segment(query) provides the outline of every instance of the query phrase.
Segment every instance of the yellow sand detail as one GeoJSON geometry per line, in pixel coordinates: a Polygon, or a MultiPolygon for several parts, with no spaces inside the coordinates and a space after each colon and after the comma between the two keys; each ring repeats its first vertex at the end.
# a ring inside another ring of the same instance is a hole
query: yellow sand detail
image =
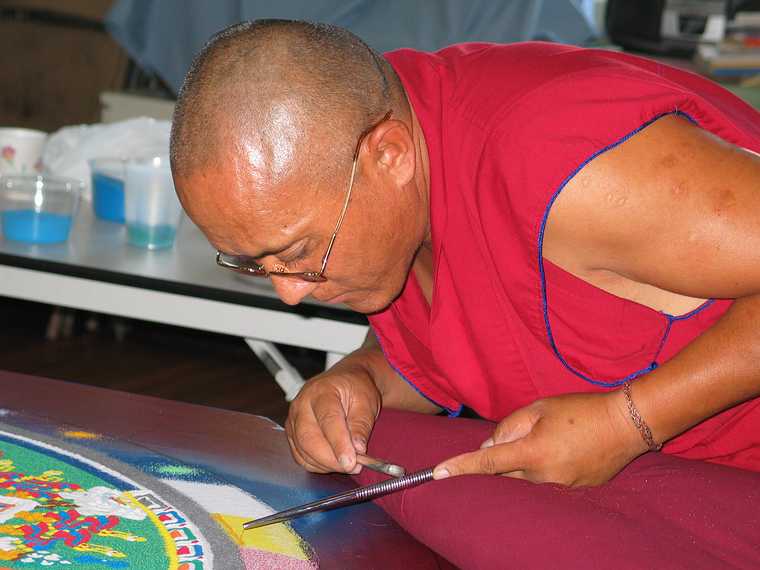
{"type": "Polygon", "coordinates": [[[85,439],[89,440],[96,439],[100,439],[101,437],[100,435],[95,433],[84,431],[69,430],[61,432],[63,436],[73,439],[85,439]]]}
{"type": "Polygon", "coordinates": [[[52,513],[46,512],[35,512],[22,512],[16,513],[15,518],[17,518],[33,524],[37,524],[42,522],[49,523],[53,522],[55,518],[52,513]]]}
{"type": "Polygon", "coordinates": [[[243,530],[242,526],[248,519],[242,517],[213,513],[212,518],[222,527],[239,547],[248,547],[288,556],[301,560],[310,560],[302,545],[302,541],[298,535],[283,523],[270,525],[249,530],[243,530]]]}
{"type": "Polygon", "coordinates": [[[165,552],[169,560],[168,569],[177,569],[179,562],[176,550],[176,545],[168,531],[155,514],[141,503],[129,492],[125,492],[120,496],[126,499],[129,503],[145,512],[158,531],[164,542],[165,552]]]}
{"type": "Polygon", "coordinates": [[[111,537],[123,540],[129,542],[145,542],[148,540],[146,538],[126,531],[110,530],[106,529],[107,530],[102,530],[96,534],[102,537],[111,537]]]}
{"type": "Polygon", "coordinates": [[[18,481],[35,481],[54,482],[58,482],[63,481],[63,472],[58,470],[45,470],[42,474],[38,475],[29,475],[18,478],[18,481]]]}
{"type": "Polygon", "coordinates": [[[99,554],[113,558],[124,558],[128,555],[124,553],[108,546],[91,544],[92,543],[85,543],[72,548],[74,551],[99,554]]]}
{"type": "Polygon", "coordinates": [[[13,549],[5,550],[0,549],[0,561],[12,561],[21,558],[30,552],[33,552],[33,549],[25,545],[18,539],[15,538],[11,540],[13,549]]]}

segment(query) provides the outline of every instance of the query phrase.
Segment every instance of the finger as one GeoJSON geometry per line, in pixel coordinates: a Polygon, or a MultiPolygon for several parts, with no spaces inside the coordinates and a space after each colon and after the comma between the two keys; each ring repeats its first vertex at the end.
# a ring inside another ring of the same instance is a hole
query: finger
{"type": "Polygon", "coordinates": [[[298,451],[305,460],[325,472],[343,472],[344,470],[338,462],[332,447],[314,418],[312,416],[307,426],[305,421],[299,428],[298,435],[295,439],[295,444],[298,451]]]}
{"type": "Polygon", "coordinates": [[[291,454],[296,462],[309,471],[323,472],[327,471],[318,465],[308,453],[306,450],[309,446],[319,445],[318,440],[321,435],[318,435],[315,444],[315,438],[309,435],[309,430],[305,430],[303,427],[309,420],[313,421],[310,414],[299,413],[296,409],[296,403],[291,405],[285,425],[286,437],[290,448],[291,454]]]}
{"type": "Polygon", "coordinates": [[[285,423],[285,427],[286,439],[288,443],[292,457],[301,466],[305,467],[305,462],[301,454],[298,450],[297,444],[295,440],[295,422],[293,410],[292,405],[285,423]]]}
{"type": "Polygon", "coordinates": [[[524,468],[520,442],[501,444],[456,456],[441,463],[434,468],[434,479],[439,479],[468,474],[502,474],[514,472],[524,468]]]}
{"type": "Polygon", "coordinates": [[[313,463],[302,455],[291,438],[288,438],[292,455],[295,461],[306,470],[311,472],[318,473],[326,473],[330,471],[321,467],[313,463]]]}
{"type": "Polygon", "coordinates": [[[506,473],[499,474],[502,476],[517,479],[533,481],[524,470],[516,470],[506,473]]]}
{"type": "Polygon", "coordinates": [[[295,442],[289,434],[286,434],[286,438],[289,446],[291,454],[295,462],[307,470],[311,470],[310,467],[311,467],[298,450],[295,442]]]}
{"type": "Polygon", "coordinates": [[[342,471],[349,472],[354,469],[356,462],[356,453],[347,422],[346,413],[339,399],[331,394],[320,397],[313,403],[313,411],[316,422],[330,447],[334,456],[342,471]]]}
{"type": "Polygon", "coordinates": [[[346,419],[352,442],[355,451],[359,453],[366,453],[368,440],[379,411],[371,402],[365,399],[358,399],[352,401],[349,408],[346,419]]]}
{"type": "Polygon", "coordinates": [[[321,472],[327,472],[344,471],[338,463],[332,448],[322,431],[316,419],[310,406],[297,414],[293,413],[289,416],[286,430],[291,446],[303,460],[305,464],[311,466],[309,470],[321,472]]]}
{"type": "Polygon", "coordinates": [[[508,443],[516,441],[530,434],[536,424],[541,417],[532,406],[515,411],[498,423],[491,438],[487,439],[481,446],[481,449],[489,447],[495,444],[508,443]]]}
{"type": "Polygon", "coordinates": [[[352,440],[355,450],[357,454],[362,453],[366,453],[367,447],[367,438],[360,436],[352,436],[352,440]]]}

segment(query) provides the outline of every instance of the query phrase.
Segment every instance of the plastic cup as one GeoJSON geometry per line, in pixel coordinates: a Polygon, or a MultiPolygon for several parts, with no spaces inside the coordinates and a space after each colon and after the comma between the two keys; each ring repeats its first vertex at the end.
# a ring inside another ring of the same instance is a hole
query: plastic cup
{"type": "Polygon", "coordinates": [[[46,244],[63,242],[68,239],[70,231],[84,185],[81,181],[62,177],[38,175],[11,175],[0,177],[0,218],[2,222],[2,229],[5,239],[30,243],[46,244]]]}
{"type": "Polygon", "coordinates": [[[177,229],[182,216],[182,209],[175,192],[168,156],[155,156],[150,158],[129,160],[126,165],[125,192],[125,213],[128,242],[132,245],[149,249],[167,248],[173,245],[177,229]]]}
{"type": "Polygon", "coordinates": [[[42,172],[42,154],[47,135],[44,131],[20,128],[0,128],[0,175],[23,174],[27,173],[32,174],[42,172]]]}
{"type": "Polygon", "coordinates": [[[126,161],[118,158],[100,158],[89,161],[92,181],[93,209],[96,216],[101,219],[121,223],[125,222],[125,195],[126,161]]]}

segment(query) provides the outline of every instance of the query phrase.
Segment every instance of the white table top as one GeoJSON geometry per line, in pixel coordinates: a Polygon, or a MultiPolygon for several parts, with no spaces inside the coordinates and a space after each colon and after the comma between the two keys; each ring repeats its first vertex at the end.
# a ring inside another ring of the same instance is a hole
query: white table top
{"type": "Polygon", "coordinates": [[[203,298],[296,313],[306,316],[320,316],[332,319],[360,323],[367,322],[363,316],[344,307],[324,304],[308,298],[294,308],[278,300],[269,280],[247,277],[219,268],[215,262],[215,252],[197,227],[186,217],[181,221],[174,248],[152,251],[132,246],[126,243],[126,229],[124,225],[101,220],[94,217],[90,202],[82,202],[68,241],[64,243],[39,245],[11,241],[0,238],[0,264],[31,269],[203,298]]]}

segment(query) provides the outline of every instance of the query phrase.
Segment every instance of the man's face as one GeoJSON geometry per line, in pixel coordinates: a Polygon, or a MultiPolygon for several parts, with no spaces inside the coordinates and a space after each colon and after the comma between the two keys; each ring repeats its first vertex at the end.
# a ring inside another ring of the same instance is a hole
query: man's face
{"type": "MultiPolygon", "coordinates": [[[[266,169],[256,167],[237,146],[213,164],[175,182],[186,210],[215,248],[225,253],[252,257],[270,271],[319,271],[346,196],[350,175],[351,161],[339,170],[343,175],[333,180],[317,182],[307,168],[275,177],[266,169]]],[[[272,282],[279,297],[288,304],[296,304],[309,295],[318,300],[345,304],[358,312],[369,313],[383,309],[401,292],[414,256],[424,234],[424,222],[418,212],[412,189],[394,188],[394,180],[365,160],[366,168],[359,168],[346,215],[335,242],[325,270],[326,283],[308,283],[298,279],[272,276],[272,282]]]]}

